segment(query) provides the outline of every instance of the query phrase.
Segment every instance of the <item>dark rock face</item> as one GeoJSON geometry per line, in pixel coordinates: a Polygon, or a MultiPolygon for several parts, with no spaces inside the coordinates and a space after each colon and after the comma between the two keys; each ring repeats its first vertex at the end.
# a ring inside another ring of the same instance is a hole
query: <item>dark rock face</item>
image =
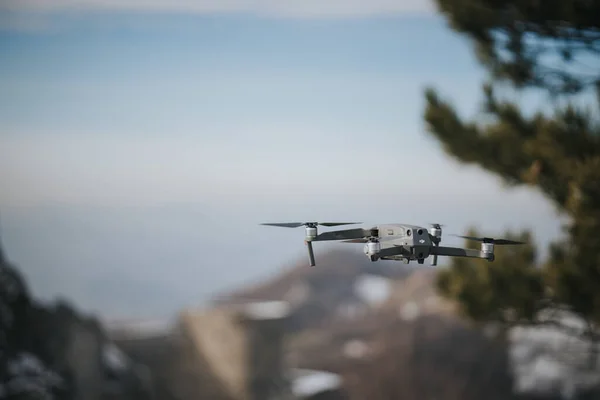
{"type": "Polygon", "coordinates": [[[176,328],[171,334],[138,339],[116,339],[119,346],[133,359],[146,366],[152,375],[152,383],[155,400],[184,400],[191,399],[235,400],[228,395],[227,391],[213,375],[209,364],[196,353],[194,343],[187,333],[176,328]]]}
{"type": "Polygon", "coordinates": [[[106,356],[115,351],[97,320],[80,315],[65,302],[59,302],[53,306],[45,306],[38,304],[31,298],[24,280],[15,267],[9,264],[0,248],[0,398],[7,399],[106,399],[147,399],[151,394],[142,378],[137,372],[136,366],[127,359],[118,360],[106,356]]]}

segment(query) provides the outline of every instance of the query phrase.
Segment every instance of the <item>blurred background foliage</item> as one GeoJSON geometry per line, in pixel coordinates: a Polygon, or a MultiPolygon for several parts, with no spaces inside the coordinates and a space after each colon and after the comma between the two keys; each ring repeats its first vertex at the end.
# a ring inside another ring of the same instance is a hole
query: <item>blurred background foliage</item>
{"type": "MultiPolygon", "coordinates": [[[[485,260],[458,258],[452,261],[451,268],[442,270],[438,275],[438,288],[443,296],[457,300],[461,305],[461,309],[466,316],[475,320],[511,322],[534,319],[537,301],[544,296],[544,276],[542,271],[537,265],[535,245],[530,244],[532,238],[529,232],[518,234],[507,232],[503,237],[527,242],[527,245],[517,246],[495,246],[495,252],[496,260],[491,263],[485,260]]],[[[471,236],[480,236],[480,232],[472,228],[468,233],[471,236]]],[[[472,244],[467,240],[466,247],[477,247],[472,244]]]]}
{"type": "MultiPolygon", "coordinates": [[[[463,312],[476,321],[484,321],[537,323],[541,310],[564,308],[586,321],[586,336],[598,340],[600,319],[600,182],[600,127],[598,120],[600,93],[600,71],[598,64],[600,51],[600,1],[544,1],[438,0],[437,5],[453,29],[470,40],[481,64],[488,70],[488,80],[484,82],[480,116],[470,120],[461,117],[451,102],[442,98],[434,88],[427,88],[424,117],[430,134],[441,142],[446,152],[463,163],[474,164],[499,177],[508,185],[529,185],[544,194],[568,220],[562,240],[551,244],[548,260],[537,260],[534,246],[515,248],[497,247],[498,255],[495,263],[454,259],[449,270],[441,273],[438,282],[441,293],[459,303],[463,312]],[[527,112],[520,100],[531,91],[542,95],[545,107],[533,113],[527,112]]],[[[507,235],[531,242],[531,233],[507,235]]]]}

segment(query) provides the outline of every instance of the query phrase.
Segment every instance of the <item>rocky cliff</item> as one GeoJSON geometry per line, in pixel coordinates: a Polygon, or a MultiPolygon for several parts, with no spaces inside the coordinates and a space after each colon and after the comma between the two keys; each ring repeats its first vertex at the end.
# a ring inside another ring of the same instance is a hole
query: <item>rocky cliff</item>
{"type": "Polygon", "coordinates": [[[87,399],[91,400],[116,399],[150,399],[152,394],[149,385],[149,378],[140,373],[140,366],[133,363],[110,341],[97,320],[80,314],[65,302],[48,305],[39,304],[29,292],[27,285],[15,266],[8,262],[0,247],[0,399],[87,399]]]}

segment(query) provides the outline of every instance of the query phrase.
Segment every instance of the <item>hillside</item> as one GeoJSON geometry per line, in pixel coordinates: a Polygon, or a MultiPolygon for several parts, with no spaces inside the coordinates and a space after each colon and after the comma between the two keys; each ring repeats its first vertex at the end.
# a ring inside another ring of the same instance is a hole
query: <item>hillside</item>
{"type": "Polygon", "coordinates": [[[220,297],[217,304],[229,304],[260,300],[284,300],[292,305],[291,325],[286,347],[286,359],[289,366],[332,372],[343,377],[345,387],[352,399],[385,398],[422,399],[433,395],[445,399],[506,399],[513,398],[506,345],[487,338],[480,332],[470,328],[454,314],[453,306],[437,296],[434,286],[436,270],[425,267],[408,266],[398,262],[371,262],[359,252],[348,250],[336,250],[320,256],[317,267],[309,268],[303,259],[262,284],[233,291],[220,297]],[[426,381],[436,382],[434,387],[428,387],[426,381]]]}
{"type": "Polygon", "coordinates": [[[556,399],[575,382],[576,373],[558,369],[548,358],[547,351],[531,353],[528,357],[523,351],[533,351],[537,345],[529,339],[495,336],[492,329],[478,329],[460,317],[454,305],[438,296],[435,289],[437,270],[424,266],[407,268],[405,264],[394,262],[369,262],[359,252],[347,251],[331,251],[320,258],[319,265],[309,269],[303,259],[261,285],[241,288],[221,296],[216,303],[232,304],[250,301],[283,300],[293,306],[286,348],[286,362],[292,367],[327,371],[343,376],[345,390],[355,399],[371,398],[376,399],[392,398],[413,399],[431,398],[458,399],[556,399]]]}
{"type": "Polygon", "coordinates": [[[384,261],[373,263],[366,259],[363,254],[352,250],[334,250],[321,255],[317,267],[307,267],[305,260],[299,260],[279,274],[263,283],[222,294],[215,299],[215,304],[220,305],[241,303],[251,301],[286,301],[292,306],[293,310],[290,326],[291,331],[299,331],[319,326],[332,321],[365,314],[372,308],[388,300],[393,283],[403,280],[410,275],[412,268],[398,262],[384,261]]]}
{"type": "Polygon", "coordinates": [[[455,316],[453,306],[436,295],[433,283],[436,271],[428,270],[416,270],[404,278],[390,281],[386,298],[358,315],[344,318],[332,318],[326,323],[297,332],[290,340],[289,357],[291,361],[307,368],[319,368],[337,371],[342,364],[367,357],[371,357],[381,349],[382,343],[389,341],[390,337],[404,340],[412,335],[414,324],[420,320],[440,321],[439,329],[451,325],[455,327],[466,326],[463,322],[455,316]],[[395,332],[391,337],[386,336],[391,332],[395,332]]]}
{"type": "Polygon", "coordinates": [[[74,399],[83,398],[92,400],[113,399],[148,399],[151,394],[148,377],[141,374],[139,367],[124,355],[107,336],[97,320],[79,313],[67,303],[61,302],[51,305],[43,305],[35,301],[18,269],[7,261],[0,245],[0,397],[7,399],[74,399]]]}
{"type": "MultiPolygon", "coordinates": [[[[239,305],[253,301],[268,301],[261,307],[250,307],[253,314],[268,312],[273,300],[291,306],[289,317],[282,319],[282,341],[264,340],[260,355],[280,352],[287,371],[316,371],[333,373],[342,383],[341,391],[354,400],[442,398],[446,400],[495,399],[559,399],[549,393],[566,393],[576,386],[592,387],[596,378],[562,364],[552,363],[553,353],[542,347],[550,343],[548,334],[532,331],[512,344],[505,338],[493,337],[473,327],[458,316],[453,305],[438,296],[434,284],[437,270],[425,266],[411,267],[395,262],[369,262],[360,252],[340,250],[323,254],[317,267],[309,268],[303,258],[262,284],[231,291],[217,298],[214,305],[239,305]],[[513,394],[513,388],[546,388],[535,396],[513,394]],[[582,379],[590,381],[582,386],[582,379]]],[[[0,317],[1,327],[0,394],[4,398],[26,398],[34,392],[58,399],[87,398],[94,400],[111,399],[155,399],[230,398],[214,375],[213,362],[194,353],[197,338],[183,325],[161,320],[134,324],[117,324],[108,337],[103,326],[93,318],[81,314],[68,304],[42,305],[34,300],[16,267],[6,260],[0,248],[0,317]]],[[[226,335],[208,319],[199,318],[195,329],[206,329],[205,336],[219,339],[225,349],[232,344],[226,335]]],[[[552,339],[551,344],[560,354],[565,342],[552,339]]],[[[272,326],[265,320],[255,326],[272,326]]]]}

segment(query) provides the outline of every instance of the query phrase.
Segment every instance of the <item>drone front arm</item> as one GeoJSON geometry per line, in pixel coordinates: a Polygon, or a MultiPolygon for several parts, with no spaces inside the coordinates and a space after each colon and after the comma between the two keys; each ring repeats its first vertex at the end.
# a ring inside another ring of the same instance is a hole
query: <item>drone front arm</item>
{"type": "Polygon", "coordinates": [[[430,253],[433,255],[443,256],[460,257],[466,257],[487,259],[488,257],[487,255],[479,250],[472,249],[468,249],[452,247],[436,246],[432,246],[430,253]]]}
{"type": "Polygon", "coordinates": [[[405,256],[410,256],[410,250],[407,249],[402,246],[393,246],[395,247],[384,248],[382,249],[377,253],[379,257],[400,256],[404,255],[405,256]]]}

